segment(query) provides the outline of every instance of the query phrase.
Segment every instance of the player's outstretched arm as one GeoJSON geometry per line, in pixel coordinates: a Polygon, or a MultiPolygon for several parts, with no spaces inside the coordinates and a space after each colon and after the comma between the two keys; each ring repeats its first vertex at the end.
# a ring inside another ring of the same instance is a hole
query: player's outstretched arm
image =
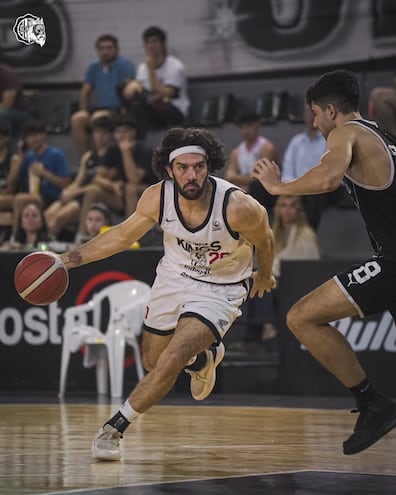
{"type": "Polygon", "coordinates": [[[78,247],[61,255],[61,258],[68,269],[90,263],[98,260],[103,259],[127,249],[132,243],[138,240],[158,221],[160,204],[160,198],[161,182],[150,187],[144,192],[139,201],[135,212],[126,220],[78,247]]]}
{"type": "Polygon", "coordinates": [[[272,230],[269,224],[268,215],[266,209],[250,196],[240,191],[235,191],[231,195],[227,211],[227,219],[231,229],[237,232],[251,242],[256,247],[257,270],[253,275],[253,285],[250,294],[251,298],[257,293],[261,298],[266,291],[271,291],[276,285],[276,281],[272,274],[272,268],[274,257],[274,239],[272,230]]]}
{"type": "Polygon", "coordinates": [[[319,194],[333,191],[338,188],[352,160],[352,152],[354,141],[354,134],[353,129],[335,128],[327,138],[327,152],[322,156],[318,165],[313,167],[305,174],[299,178],[284,182],[282,182],[280,170],[277,164],[267,158],[262,158],[255,164],[252,177],[258,179],[265,189],[273,195],[304,195],[319,194]]]}

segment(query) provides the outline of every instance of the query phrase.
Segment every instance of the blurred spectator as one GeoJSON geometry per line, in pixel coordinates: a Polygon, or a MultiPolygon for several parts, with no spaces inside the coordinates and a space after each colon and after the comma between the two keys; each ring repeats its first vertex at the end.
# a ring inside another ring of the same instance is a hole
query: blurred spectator
{"type": "Polygon", "coordinates": [[[15,234],[3,246],[4,249],[16,249],[33,250],[38,248],[42,249],[46,249],[51,239],[46,226],[43,210],[41,206],[36,203],[29,202],[24,205],[19,215],[15,234]]]}
{"type": "MultiPolygon", "coordinates": [[[[311,109],[305,104],[304,113],[305,131],[292,137],[285,151],[281,168],[282,172],[282,180],[287,181],[295,179],[303,175],[314,166],[318,165],[322,156],[326,151],[326,141],[320,132],[313,125],[314,118],[311,109]]],[[[343,207],[354,207],[347,193],[345,188],[342,184],[336,191],[327,194],[309,195],[303,197],[304,207],[307,219],[312,228],[317,229],[324,209],[330,204],[338,204],[343,207]]]]}
{"type": "Polygon", "coordinates": [[[368,116],[376,121],[379,125],[392,134],[396,136],[396,73],[393,76],[393,86],[389,87],[381,86],[373,88],[369,97],[368,116]]]}
{"type": "Polygon", "coordinates": [[[228,166],[225,175],[226,179],[248,192],[270,211],[275,202],[275,198],[266,191],[257,180],[251,178],[251,173],[256,162],[261,158],[266,157],[271,160],[275,160],[277,151],[275,145],[266,138],[260,135],[260,118],[253,112],[247,112],[239,116],[238,123],[242,142],[235,148],[231,152],[228,166]]]}
{"type": "Polygon", "coordinates": [[[17,222],[24,205],[29,202],[34,202],[41,205],[44,210],[60,197],[61,192],[70,182],[69,171],[67,161],[64,154],[60,149],[48,145],[46,132],[44,123],[36,120],[29,120],[25,122],[22,130],[23,140],[27,150],[22,165],[20,180],[20,192],[15,195],[14,200],[14,212],[13,233],[16,233],[17,222]]]}
{"type": "Polygon", "coordinates": [[[85,225],[86,236],[80,236],[78,240],[80,244],[81,243],[85,242],[99,234],[102,228],[106,227],[111,225],[111,214],[109,210],[105,204],[101,203],[93,203],[88,208],[84,223],[85,225]]]}
{"type": "Polygon", "coordinates": [[[22,125],[28,116],[27,106],[27,102],[24,97],[22,85],[16,72],[9,66],[4,64],[0,64],[0,119],[8,120],[11,124],[11,131],[13,135],[19,132],[22,125]]]}
{"type": "Polygon", "coordinates": [[[113,132],[114,138],[117,144],[109,149],[104,159],[104,164],[108,169],[117,171],[117,175],[125,184],[125,204],[124,213],[127,217],[135,211],[137,202],[143,192],[148,186],[158,182],[158,179],[154,173],[151,166],[152,156],[152,150],[137,141],[137,130],[136,123],[132,117],[125,115],[120,115],[114,120],[113,132]]]}
{"type": "Polygon", "coordinates": [[[66,226],[78,221],[83,196],[89,189],[95,177],[96,171],[99,166],[103,164],[104,157],[110,146],[112,141],[112,121],[107,117],[102,117],[95,120],[91,126],[91,130],[93,146],[92,150],[86,152],[82,155],[78,171],[72,183],[64,189],[61,194],[60,199],[54,202],[46,209],[45,214],[49,231],[54,237],[58,237],[62,233],[66,226]]]}
{"type": "Polygon", "coordinates": [[[136,201],[132,196],[125,202],[126,187],[129,195],[138,194],[137,187],[147,176],[153,174],[151,170],[151,152],[141,144],[136,142],[136,124],[130,116],[124,115],[117,115],[113,122],[113,135],[117,144],[109,148],[103,160],[103,164],[98,167],[93,181],[83,197],[82,206],[80,211],[78,232],[76,242],[86,235],[85,220],[88,209],[92,203],[102,202],[114,213],[124,216],[132,201],[136,201]]]}
{"type": "Polygon", "coordinates": [[[184,120],[188,113],[190,103],[187,92],[187,81],[183,63],[173,55],[168,55],[166,44],[166,34],[160,27],[149,27],[143,33],[143,41],[147,60],[139,65],[135,79],[126,83],[122,92],[127,108],[138,124],[138,138],[143,140],[149,127],[160,127],[179,124],[184,120]]]}
{"type": "MultiPolygon", "coordinates": [[[[275,277],[279,278],[281,270],[281,260],[290,260],[319,259],[320,255],[318,241],[314,231],[307,222],[301,196],[279,196],[274,207],[274,216],[272,228],[274,233],[275,255],[273,267],[273,273],[275,277]]],[[[252,299],[251,308],[251,318],[253,321],[260,322],[260,331],[261,341],[267,341],[277,336],[276,298],[276,290],[266,293],[262,299],[256,297],[252,299]]]]}
{"type": "Polygon", "coordinates": [[[22,162],[22,158],[20,154],[13,152],[10,148],[10,125],[7,121],[0,120],[0,211],[13,211],[14,196],[17,190],[22,162]]]}
{"type": "Polygon", "coordinates": [[[119,110],[121,106],[121,101],[119,95],[121,85],[127,80],[135,78],[135,67],[133,62],[119,55],[118,39],[114,36],[109,34],[104,34],[97,39],[95,45],[98,56],[98,60],[91,62],[86,71],[84,82],[80,91],[79,106],[79,110],[71,116],[71,125],[72,133],[78,148],[81,153],[85,152],[89,148],[88,135],[88,124],[93,122],[97,117],[109,116],[111,112],[119,110]],[[91,105],[91,97],[94,91],[95,99],[94,104],[91,105]]]}

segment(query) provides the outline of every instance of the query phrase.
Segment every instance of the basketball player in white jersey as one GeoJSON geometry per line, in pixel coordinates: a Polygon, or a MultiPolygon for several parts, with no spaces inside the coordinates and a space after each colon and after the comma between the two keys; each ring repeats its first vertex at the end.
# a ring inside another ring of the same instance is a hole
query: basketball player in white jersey
{"type": "Polygon", "coordinates": [[[159,262],[144,323],[143,342],[143,362],[149,373],[137,385],[119,411],[100,429],[93,442],[91,449],[93,457],[100,460],[116,460],[120,458],[119,441],[127,427],[171,390],[183,368],[191,375],[191,394],[197,400],[203,400],[212,392],[216,377],[216,368],[224,357],[224,347],[222,339],[236,318],[241,315],[240,307],[248,295],[248,278],[254,278],[250,296],[261,295],[275,287],[275,280],[272,274],[273,252],[273,237],[266,210],[256,200],[227,181],[211,176],[210,172],[223,168],[225,161],[222,143],[207,130],[191,128],[187,129],[176,128],[167,132],[153,156],[153,169],[164,180],[146,189],[139,201],[135,213],[122,223],[61,257],[69,269],[107,257],[123,250],[142,237],[157,222],[164,230],[164,256],[159,262]],[[257,271],[252,274],[253,247],[256,251],[257,271]]]}

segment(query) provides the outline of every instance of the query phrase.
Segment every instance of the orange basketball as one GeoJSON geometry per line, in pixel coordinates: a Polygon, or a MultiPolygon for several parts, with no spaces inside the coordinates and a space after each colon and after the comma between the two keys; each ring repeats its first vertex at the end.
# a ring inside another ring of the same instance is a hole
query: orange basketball
{"type": "Polygon", "coordinates": [[[31,253],[24,257],[18,264],[15,270],[14,278],[14,282],[16,289],[21,297],[28,302],[35,305],[47,305],[58,300],[65,292],[68,286],[69,280],[68,272],[60,257],[55,253],[47,251],[40,251],[31,253]]]}

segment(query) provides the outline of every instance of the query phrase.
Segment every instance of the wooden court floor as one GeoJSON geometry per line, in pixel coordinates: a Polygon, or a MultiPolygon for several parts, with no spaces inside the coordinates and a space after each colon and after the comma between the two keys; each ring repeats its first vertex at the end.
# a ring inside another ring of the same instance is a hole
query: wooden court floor
{"type": "Polygon", "coordinates": [[[13,495],[66,493],[81,494],[153,495],[169,493],[178,494],[259,494],[286,495],[347,494],[362,495],[368,493],[377,495],[396,493],[396,430],[365,452],[354,456],[342,455],[342,443],[352,431],[356,417],[347,410],[286,407],[244,407],[242,403],[235,405],[158,405],[144,415],[134,427],[129,428],[122,442],[122,462],[92,462],[89,449],[92,438],[99,426],[118,408],[117,404],[80,403],[76,404],[45,403],[41,400],[36,403],[0,403],[0,495],[13,495]]]}

